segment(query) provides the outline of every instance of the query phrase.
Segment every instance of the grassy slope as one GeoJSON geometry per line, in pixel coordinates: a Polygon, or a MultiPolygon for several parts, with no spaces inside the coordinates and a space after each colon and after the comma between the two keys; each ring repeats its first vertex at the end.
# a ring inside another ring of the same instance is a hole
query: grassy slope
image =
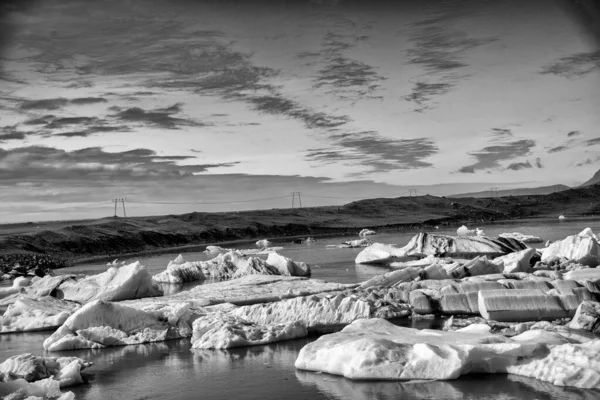
{"type": "Polygon", "coordinates": [[[362,228],[399,228],[418,225],[435,225],[533,217],[556,217],[560,214],[571,216],[600,215],[600,185],[575,189],[547,195],[491,198],[463,198],[459,199],[429,196],[363,200],[340,206],[293,209],[279,209],[221,213],[196,213],[177,215],[124,218],[107,218],[83,221],[63,221],[34,224],[19,224],[0,226],[0,254],[27,252],[45,253],[73,259],[104,255],[112,255],[178,246],[244,239],[337,233],[355,233],[362,228]]]}

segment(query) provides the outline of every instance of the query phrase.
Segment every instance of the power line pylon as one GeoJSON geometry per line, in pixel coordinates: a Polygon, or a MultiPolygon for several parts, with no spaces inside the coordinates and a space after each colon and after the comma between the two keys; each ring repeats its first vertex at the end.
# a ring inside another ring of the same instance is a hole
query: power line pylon
{"type": "Polygon", "coordinates": [[[493,187],[491,188],[490,189],[490,197],[493,198],[494,196],[494,192],[497,198],[498,196],[498,187],[493,187]]]}
{"type": "Polygon", "coordinates": [[[298,197],[299,205],[300,208],[302,208],[301,196],[302,192],[293,192],[291,193],[292,197],[292,208],[294,208],[295,204],[295,200],[296,196],[298,197]]]}
{"type": "Polygon", "coordinates": [[[412,197],[414,193],[414,196],[417,196],[418,190],[419,189],[409,189],[409,197],[412,197]]]}
{"type": "Polygon", "coordinates": [[[118,203],[122,203],[122,205],[124,217],[126,217],[125,200],[127,199],[123,198],[115,198],[111,201],[113,201],[115,206],[114,209],[114,217],[117,217],[117,207],[118,203]]]}

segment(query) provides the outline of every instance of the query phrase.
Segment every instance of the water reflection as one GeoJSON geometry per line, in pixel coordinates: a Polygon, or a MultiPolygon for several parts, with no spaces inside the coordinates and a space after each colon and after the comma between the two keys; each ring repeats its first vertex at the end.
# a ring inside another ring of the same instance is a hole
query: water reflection
{"type": "Polygon", "coordinates": [[[296,377],[304,385],[317,387],[319,391],[332,395],[337,399],[350,400],[391,400],[401,399],[405,400],[420,399],[458,400],[462,399],[483,400],[518,400],[530,398],[538,400],[590,400],[599,399],[600,391],[560,387],[533,379],[503,374],[486,374],[465,376],[457,380],[447,381],[411,381],[407,382],[389,381],[356,381],[337,376],[304,371],[296,371],[296,377]]]}

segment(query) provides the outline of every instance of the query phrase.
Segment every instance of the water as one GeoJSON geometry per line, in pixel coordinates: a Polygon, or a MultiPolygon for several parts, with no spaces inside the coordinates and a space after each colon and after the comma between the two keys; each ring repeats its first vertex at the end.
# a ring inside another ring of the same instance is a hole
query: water
{"type": "MultiPolygon", "coordinates": [[[[507,375],[476,375],[445,382],[400,382],[352,381],[341,377],[295,370],[294,363],[300,349],[309,342],[315,340],[315,336],[283,343],[224,351],[192,350],[188,339],[136,346],[117,347],[100,350],[86,350],[46,353],[50,356],[78,356],[96,363],[87,372],[88,383],[71,389],[80,400],[135,399],[287,399],[291,400],[312,399],[382,399],[450,399],[507,400],[528,398],[541,400],[574,399],[598,399],[598,392],[558,387],[531,379],[507,375]]],[[[387,268],[355,265],[353,261],[360,249],[325,249],[326,244],[336,244],[355,237],[324,238],[310,245],[293,244],[287,239],[273,240],[275,246],[285,246],[281,253],[293,259],[314,264],[313,277],[338,282],[358,282],[385,272],[387,268]]],[[[600,218],[562,221],[542,220],[489,224],[480,226],[491,237],[503,232],[518,232],[539,236],[545,240],[555,240],[577,233],[589,225],[595,232],[600,231],[600,218]]],[[[29,352],[43,354],[41,344],[49,332],[32,333],[0,335],[0,361],[13,355],[29,352]]],[[[139,257],[152,274],[160,272],[178,253],[139,257]]],[[[371,238],[375,241],[405,245],[416,232],[385,232],[371,238]]],[[[99,273],[109,268],[103,263],[91,263],[59,271],[63,273],[99,273]]],[[[423,320],[415,321],[404,319],[396,323],[417,328],[439,328],[441,320],[423,320]]],[[[187,260],[200,260],[212,257],[202,252],[188,252],[183,254],[187,260]]],[[[444,234],[454,234],[456,227],[435,231],[444,234]]],[[[251,248],[249,244],[237,244],[236,248],[251,248]]],[[[128,263],[138,258],[125,259],[128,263]]]]}

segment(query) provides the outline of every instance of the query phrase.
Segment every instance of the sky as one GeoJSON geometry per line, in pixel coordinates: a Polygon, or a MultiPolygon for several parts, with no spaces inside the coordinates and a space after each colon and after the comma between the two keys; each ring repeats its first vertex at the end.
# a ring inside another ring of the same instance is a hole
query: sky
{"type": "Polygon", "coordinates": [[[6,4],[0,18],[0,223],[113,216],[114,198],[125,198],[128,216],[291,207],[293,192],[302,192],[302,206],[341,204],[364,198],[407,196],[415,188],[419,194],[443,195],[482,190],[583,183],[600,168],[600,43],[594,22],[565,0],[352,0],[43,0],[6,4]]]}

